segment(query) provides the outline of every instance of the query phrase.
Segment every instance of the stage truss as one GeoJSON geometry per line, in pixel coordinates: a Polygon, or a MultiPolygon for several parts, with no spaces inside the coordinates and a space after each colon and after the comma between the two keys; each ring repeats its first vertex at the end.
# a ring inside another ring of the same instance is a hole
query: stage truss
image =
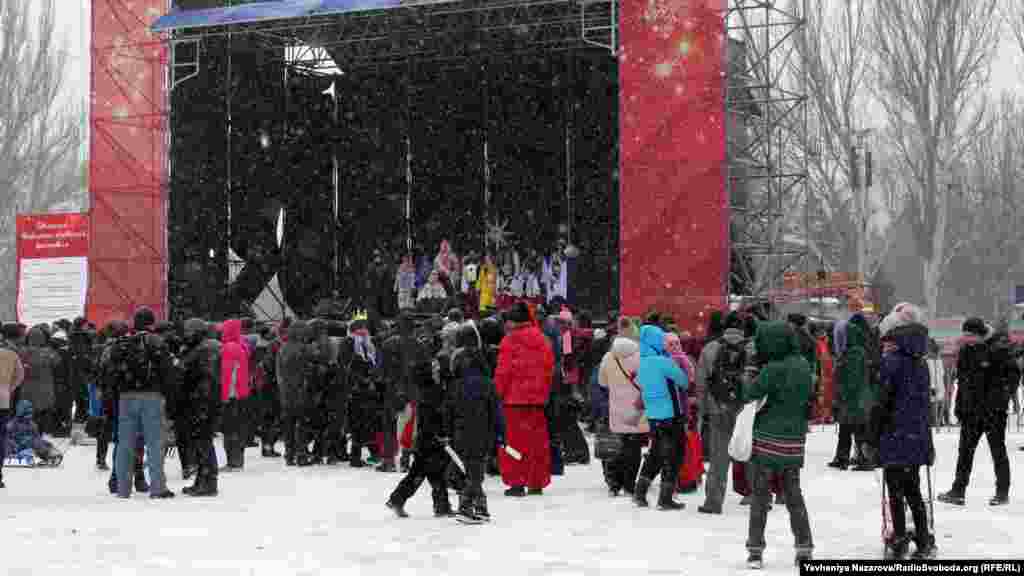
{"type": "Polygon", "coordinates": [[[258,48],[285,48],[287,65],[296,73],[327,75],[358,68],[407,62],[464,61],[483,54],[513,56],[521,52],[566,50],[589,46],[602,47],[614,55],[617,51],[617,0],[471,0],[466,2],[413,5],[381,11],[363,12],[337,16],[318,16],[295,21],[275,21],[191,29],[170,33],[168,39],[171,46],[171,67],[175,74],[171,87],[176,87],[196,75],[202,63],[203,41],[212,37],[249,36],[258,48]]]}
{"type": "Polygon", "coordinates": [[[804,32],[806,21],[770,0],[729,0],[726,27],[730,40],[726,82],[726,106],[729,123],[727,151],[727,188],[731,204],[732,280],[738,273],[746,295],[755,297],[778,292],[785,273],[810,265],[805,239],[793,233],[794,229],[807,230],[806,226],[792,226],[793,218],[808,219],[806,195],[808,173],[806,155],[813,149],[808,144],[807,98],[795,80],[795,38],[804,32]]]}

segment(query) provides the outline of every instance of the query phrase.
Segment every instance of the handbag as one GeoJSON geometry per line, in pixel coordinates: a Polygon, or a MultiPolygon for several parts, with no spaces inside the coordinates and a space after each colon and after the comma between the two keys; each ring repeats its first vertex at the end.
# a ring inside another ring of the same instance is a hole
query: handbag
{"type": "Polygon", "coordinates": [[[740,462],[745,462],[749,461],[752,450],[752,443],[753,429],[757,412],[764,404],[764,400],[754,402],[750,402],[744,405],[737,418],[733,433],[729,443],[728,450],[729,456],[733,459],[740,462]]]}
{"type": "Polygon", "coordinates": [[[625,376],[640,395],[632,406],[633,412],[627,415],[625,419],[625,423],[630,426],[636,426],[640,421],[644,413],[645,407],[642,397],[642,390],[636,383],[634,378],[624,368],[618,358],[614,359],[621,373],[625,376]]]}
{"type": "Polygon", "coordinates": [[[621,454],[623,446],[622,435],[611,432],[607,426],[602,426],[602,429],[595,434],[595,441],[594,452],[597,459],[605,461],[613,460],[621,454]]]}

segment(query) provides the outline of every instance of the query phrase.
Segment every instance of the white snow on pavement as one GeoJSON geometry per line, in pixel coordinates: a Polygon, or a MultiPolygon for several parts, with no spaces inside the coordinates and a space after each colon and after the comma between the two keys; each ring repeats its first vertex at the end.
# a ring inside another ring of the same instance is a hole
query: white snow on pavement
{"type": "MultiPolygon", "coordinates": [[[[607,496],[597,461],[589,467],[572,466],[540,497],[505,499],[499,479],[489,478],[485,484],[494,521],[490,525],[468,526],[433,518],[429,486],[425,484],[407,506],[412,518],[398,521],[383,504],[402,475],[339,467],[286,468],[281,460],[265,460],[250,448],[245,472],[220,476],[221,497],[195,500],[179,494],[174,500],[152,501],[140,494],[125,502],[107,494],[107,474],[93,470],[94,446],[69,447],[62,469],[4,469],[7,488],[0,492],[0,537],[5,575],[14,576],[46,574],[180,576],[270,575],[276,576],[359,575],[586,576],[640,574],[744,574],[748,509],[737,506],[739,497],[730,491],[722,517],[697,514],[704,492],[679,497],[688,507],[680,513],[635,509],[627,498],[607,496]]],[[[837,437],[830,426],[810,434],[803,480],[818,558],[876,558],[880,555],[881,495],[876,473],[827,469],[837,437]]],[[[992,509],[986,503],[994,491],[994,476],[986,443],[977,452],[967,507],[957,508],[935,502],[939,557],[1004,559],[1019,556],[1024,539],[1020,529],[1021,501],[1011,493],[1011,505],[992,509]]],[[[769,515],[764,574],[794,574],[792,543],[786,512],[778,506],[769,515]]],[[[935,494],[949,489],[955,465],[957,430],[936,433],[938,460],[933,472],[935,494]]],[[[170,487],[178,493],[184,485],[176,459],[167,460],[170,487]]],[[[1024,434],[1010,434],[1008,440],[1012,468],[1020,457],[1024,434]]]]}

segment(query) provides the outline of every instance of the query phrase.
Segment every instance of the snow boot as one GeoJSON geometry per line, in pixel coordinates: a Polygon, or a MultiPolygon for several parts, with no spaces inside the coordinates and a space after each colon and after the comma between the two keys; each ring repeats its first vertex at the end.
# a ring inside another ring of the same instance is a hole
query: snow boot
{"type": "Polygon", "coordinates": [[[811,550],[803,549],[798,549],[795,555],[794,564],[798,569],[802,563],[812,560],[813,556],[811,550]]]}
{"type": "Polygon", "coordinates": [[[1009,504],[1009,499],[1008,492],[1000,490],[989,501],[990,506],[1001,506],[1009,504]]]}
{"type": "Polygon", "coordinates": [[[657,505],[658,510],[666,511],[681,510],[685,508],[685,504],[674,501],[675,486],[674,483],[661,483],[659,491],[659,497],[657,505]]]}
{"type": "Polygon", "coordinates": [[[711,507],[706,504],[703,504],[698,507],[698,512],[702,514],[717,515],[721,515],[722,511],[720,508],[716,509],[711,507]]]}
{"type": "Polygon", "coordinates": [[[531,496],[538,496],[543,495],[543,489],[539,488],[532,488],[528,489],[527,494],[531,496]]]}
{"type": "Polygon", "coordinates": [[[183,492],[192,497],[214,497],[218,495],[218,482],[217,477],[210,477],[208,478],[197,478],[196,482],[187,493],[184,489],[183,492]]]}
{"type": "Polygon", "coordinates": [[[847,470],[849,466],[849,462],[845,460],[835,459],[828,463],[828,467],[840,470],[847,470]]]}
{"type": "Polygon", "coordinates": [[[934,535],[926,533],[915,538],[915,543],[916,549],[912,557],[912,558],[916,560],[931,559],[937,557],[937,547],[935,543],[934,535]]]}
{"type": "Polygon", "coordinates": [[[884,560],[900,560],[905,558],[907,554],[910,538],[906,536],[898,536],[892,535],[884,542],[884,560]]]}
{"type": "Polygon", "coordinates": [[[404,510],[404,504],[396,502],[390,499],[386,502],[386,506],[393,511],[394,514],[399,518],[407,518],[409,517],[408,513],[404,510]]]}
{"type": "Polygon", "coordinates": [[[476,513],[476,507],[471,499],[466,497],[460,497],[460,504],[456,519],[460,524],[475,525],[481,524],[485,521],[476,513]]]}
{"type": "Polygon", "coordinates": [[[196,476],[198,472],[198,466],[192,465],[183,469],[183,474],[182,479],[186,481],[196,476]]]}
{"type": "Polygon", "coordinates": [[[620,492],[620,488],[614,487],[608,489],[608,493],[610,497],[614,498],[619,496],[620,492]]]}
{"type": "Polygon", "coordinates": [[[757,551],[750,551],[748,555],[747,561],[747,565],[748,569],[755,570],[761,570],[763,567],[763,556],[761,552],[757,551]]]}
{"type": "Polygon", "coordinates": [[[641,477],[637,479],[633,497],[633,501],[636,506],[642,508],[647,508],[649,505],[647,499],[647,493],[651,482],[649,479],[641,477]]]}
{"type": "Polygon", "coordinates": [[[144,473],[140,470],[136,470],[134,478],[134,485],[135,491],[142,493],[146,493],[150,491],[150,487],[146,480],[144,473]]]}
{"type": "Polygon", "coordinates": [[[482,494],[476,498],[474,502],[474,511],[477,517],[478,517],[485,522],[490,522],[491,518],[488,507],[486,494],[482,494]]]}
{"type": "Polygon", "coordinates": [[[510,497],[522,498],[526,495],[524,486],[514,486],[509,488],[504,492],[505,496],[510,497]]]}
{"type": "Polygon", "coordinates": [[[172,499],[175,497],[175,493],[167,489],[159,493],[151,494],[150,497],[152,499],[172,499]]]}
{"type": "Polygon", "coordinates": [[[953,505],[964,506],[966,502],[964,492],[953,489],[948,492],[940,494],[937,498],[940,502],[953,505]]]}

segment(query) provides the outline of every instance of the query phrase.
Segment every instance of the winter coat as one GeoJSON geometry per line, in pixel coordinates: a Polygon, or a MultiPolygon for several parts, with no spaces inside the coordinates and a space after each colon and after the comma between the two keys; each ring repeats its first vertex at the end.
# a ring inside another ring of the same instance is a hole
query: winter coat
{"type": "Polygon", "coordinates": [[[858,324],[847,321],[845,330],[846,348],[836,364],[836,397],[834,405],[836,412],[836,419],[840,424],[853,425],[862,425],[867,423],[870,412],[876,401],[876,394],[871,385],[868,372],[866,344],[866,334],[858,324]]]}
{"type": "Polygon", "coordinates": [[[227,403],[231,397],[231,388],[234,377],[235,393],[234,399],[242,400],[249,396],[249,352],[242,342],[241,337],[241,320],[228,320],[223,323],[222,333],[221,366],[220,380],[221,386],[221,401],[227,403]]]}
{"type": "Polygon", "coordinates": [[[933,447],[929,420],[930,414],[930,374],[925,359],[928,348],[928,329],[919,323],[893,328],[885,338],[886,345],[881,368],[881,384],[879,392],[879,401],[872,415],[872,437],[878,436],[879,461],[883,466],[906,467],[929,465],[933,447]]]}
{"type": "Polygon", "coordinates": [[[0,410],[10,410],[10,402],[15,392],[23,382],[25,377],[25,371],[19,356],[15,350],[3,342],[0,342],[0,410]]]}
{"type": "MultiPolygon", "coordinates": [[[[712,340],[705,345],[701,352],[696,369],[696,386],[703,391],[700,401],[703,414],[719,414],[738,411],[739,406],[725,406],[718,402],[711,393],[711,387],[713,375],[718,358],[719,351],[723,345],[722,340],[734,345],[741,345],[745,339],[742,330],[731,328],[725,330],[719,339],[712,340]]],[[[749,356],[750,347],[747,347],[749,356]]]]}
{"type": "Polygon", "coordinates": [[[640,336],[640,358],[636,380],[641,389],[647,418],[651,421],[669,420],[675,418],[686,417],[686,396],[688,381],[686,374],[667,354],[665,347],[665,333],[661,328],[651,325],[641,327],[640,336]]]}
{"type": "Polygon", "coordinates": [[[443,447],[443,441],[451,439],[451,418],[444,388],[433,381],[428,371],[418,370],[415,375],[421,390],[421,399],[417,405],[416,416],[416,435],[413,449],[420,454],[441,451],[443,447]]]}
{"type": "Polygon", "coordinates": [[[479,294],[479,310],[482,312],[495,307],[497,287],[497,276],[498,272],[495,265],[486,263],[480,267],[476,287],[479,294]]]}
{"type": "Polygon", "coordinates": [[[451,400],[453,441],[460,455],[467,459],[476,460],[483,460],[491,454],[497,441],[505,437],[504,424],[495,386],[485,359],[475,343],[456,349],[452,356],[452,379],[449,394],[451,400]]]}
{"type": "Polygon", "coordinates": [[[784,322],[768,322],[760,325],[754,342],[763,363],[757,378],[745,382],[742,392],[743,403],[765,399],[765,404],[757,413],[754,424],[751,462],[776,470],[803,466],[806,436],[808,428],[807,413],[813,394],[810,367],[802,355],[797,335],[791,326],[784,322]]]}
{"type": "Polygon", "coordinates": [[[194,430],[206,429],[212,432],[219,410],[221,386],[219,380],[221,356],[221,342],[209,338],[187,343],[183,349],[181,362],[182,384],[181,391],[184,401],[188,403],[189,410],[194,430]]]}
{"type": "Polygon", "coordinates": [[[52,444],[43,439],[33,416],[33,406],[30,401],[22,399],[17,402],[15,417],[7,423],[6,436],[7,447],[6,454],[13,455],[30,450],[40,457],[47,457],[57,452],[52,444]]]}
{"type": "Polygon", "coordinates": [[[494,380],[498,395],[506,406],[531,406],[542,407],[546,405],[552,390],[552,376],[554,368],[554,354],[546,338],[536,326],[526,325],[514,329],[503,338],[499,347],[498,362],[494,380]]]}
{"type": "Polygon", "coordinates": [[[276,371],[277,373],[278,395],[282,410],[288,412],[303,408],[307,405],[307,397],[304,378],[310,354],[306,340],[309,325],[304,321],[295,321],[288,327],[287,340],[282,346],[278,354],[276,371]]]}
{"type": "Polygon", "coordinates": [[[649,432],[649,424],[645,416],[641,415],[637,422],[629,422],[629,416],[634,413],[637,404],[641,397],[641,390],[633,382],[640,363],[639,345],[629,338],[618,337],[613,340],[611,349],[603,357],[598,371],[600,385],[608,390],[609,398],[609,424],[612,432],[628,434],[644,434],[649,432]]]}
{"type": "Polygon", "coordinates": [[[559,321],[553,318],[549,318],[542,323],[541,329],[552,351],[554,360],[552,376],[552,394],[559,397],[567,392],[564,387],[565,383],[563,376],[564,355],[563,352],[563,340],[561,337],[559,321]]]}
{"type": "Polygon", "coordinates": [[[995,335],[985,339],[969,334],[960,339],[957,360],[957,387],[955,409],[957,419],[961,422],[978,422],[997,412],[1006,411],[1011,394],[1015,392],[1020,379],[1020,372],[1013,356],[1011,343],[1006,335],[995,335]]]}
{"type": "Polygon", "coordinates": [[[29,401],[35,411],[48,411],[54,407],[56,399],[56,372],[60,369],[61,361],[57,352],[47,345],[47,337],[41,327],[32,327],[27,336],[27,346],[25,350],[26,364],[26,375],[20,391],[20,398],[29,401]]]}

